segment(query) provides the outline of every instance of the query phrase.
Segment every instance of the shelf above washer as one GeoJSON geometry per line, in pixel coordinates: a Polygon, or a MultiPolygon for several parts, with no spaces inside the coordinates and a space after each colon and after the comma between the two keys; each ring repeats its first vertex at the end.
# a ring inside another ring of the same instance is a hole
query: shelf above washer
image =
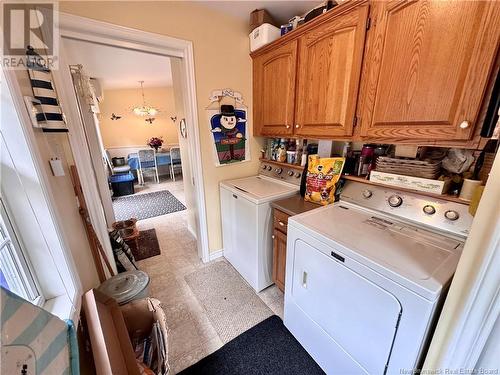
{"type": "Polygon", "coordinates": [[[263,158],[258,159],[262,162],[272,164],[282,166],[280,167],[290,168],[302,171],[304,168],[303,166],[281,162],[276,161],[263,158]]]}

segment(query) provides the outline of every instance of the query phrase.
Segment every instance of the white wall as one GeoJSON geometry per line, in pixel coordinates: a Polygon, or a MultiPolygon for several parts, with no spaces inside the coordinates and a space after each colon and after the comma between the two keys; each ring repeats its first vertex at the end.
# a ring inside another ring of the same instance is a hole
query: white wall
{"type": "MultiPolygon", "coordinates": [[[[98,114],[100,131],[105,148],[120,148],[128,146],[139,146],[143,149],[148,147],[146,144],[148,139],[152,137],[160,137],[165,141],[164,145],[173,144],[178,144],[178,137],[175,124],[171,121],[171,116],[175,114],[175,107],[172,87],[157,87],[153,88],[145,88],[144,91],[147,104],[159,109],[160,111],[151,124],[146,122],[145,118],[137,116],[132,112],[132,108],[138,105],[142,105],[142,97],[139,89],[135,88],[131,89],[124,89],[104,90],[103,100],[99,103],[100,113],[98,114]],[[111,120],[112,113],[122,117],[118,120],[111,120]]],[[[108,63],[112,64],[115,62],[111,61],[108,63]]],[[[165,61],[169,60],[165,56],[165,61]]]]}
{"type": "MultiPolygon", "coordinates": [[[[79,266],[77,270],[79,279],[85,291],[99,285],[99,280],[94,264],[84,226],[79,213],[69,169],[70,165],[74,164],[67,133],[43,133],[41,129],[32,129],[37,148],[34,157],[38,158],[43,168],[40,172],[44,174],[49,185],[49,194],[53,194],[55,206],[52,208],[60,220],[61,230],[68,248],[75,262],[79,266]],[[50,167],[49,159],[58,157],[62,162],[65,176],[61,177],[53,177],[50,167]]],[[[16,74],[16,78],[23,95],[33,96],[27,71],[19,70],[16,74]]]]}

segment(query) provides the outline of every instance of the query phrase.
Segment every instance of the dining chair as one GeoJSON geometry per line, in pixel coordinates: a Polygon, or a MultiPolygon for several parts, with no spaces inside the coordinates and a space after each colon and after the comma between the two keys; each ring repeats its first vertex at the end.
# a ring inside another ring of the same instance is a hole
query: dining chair
{"type": "Polygon", "coordinates": [[[156,177],[157,184],[159,181],[159,177],[155,150],[151,149],[144,149],[138,151],[138,160],[139,164],[138,175],[139,183],[144,186],[144,171],[153,171],[156,177]]]}
{"type": "Polygon", "coordinates": [[[106,160],[107,165],[112,175],[117,174],[123,174],[128,173],[131,169],[131,167],[127,164],[120,166],[115,166],[113,165],[111,156],[108,150],[105,150],[105,153],[104,157],[106,160]]]}
{"type": "Polygon", "coordinates": [[[180,170],[182,174],[182,167],[180,149],[179,147],[171,147],[170,150],[170,176],[173,181],[175,181],[175,173],[176,169],[180,170]]]}

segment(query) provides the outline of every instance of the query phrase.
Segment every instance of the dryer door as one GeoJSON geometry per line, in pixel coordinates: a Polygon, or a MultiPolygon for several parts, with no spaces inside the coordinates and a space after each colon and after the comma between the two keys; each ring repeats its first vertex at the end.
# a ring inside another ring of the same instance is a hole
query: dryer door
{"type": "MultiPolygon", "coordinates": [[[[353,362],[352,367],[360,366],[369,374],[383,374],[390,355],[400,316],[402,310],[399,301],[390,293],[345,266],[341,254],[335,254],[336,258],[325,254],[299,239],[294,245],[293,279],[291,292],[294,303],[330,337],[332,344],[331,351],[344,351],[353,362]]],[[[333,356],[324,360],[330,361],[333,356]]]]}

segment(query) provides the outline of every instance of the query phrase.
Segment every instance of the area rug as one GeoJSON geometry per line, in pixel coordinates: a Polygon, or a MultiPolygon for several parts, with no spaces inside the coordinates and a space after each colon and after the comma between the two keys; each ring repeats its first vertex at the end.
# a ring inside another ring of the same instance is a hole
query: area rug
{"type": "Polygon", "coordinates": [[[184,205],[167,190],[163,190],[155,192],[113,198],[113,207],[116,219],[117,220],[125,220],[131,218],[136,218],[139,220],[168,214],[187,209],[184,205]]]}
{"type": "Polygon", "coordinates": [[[219,261],[185,276],[186,281],[200,303],[204,307],[211,322],[222,341],[226,343],[273,314],[272,312],[230,264],[224,261],[219,261]]]}
{"type": "Polygon", "coordinates": [[[210,375],[242,374],[249,375],[275,375],[279,374],[296,375],[316,375],[325,374],[322,370],[300,344],[287,329],[280,318],[274,315],[248,330],[213,353],[178,374],[182,375],[193,375],[197,374],[210,375]]]}
{"type": "Polygon", "coordinates": [[[142,260],[148,258],[155,256],[160,255],[160,248],[157,237],[155,229],[150,229],[139,232],[139,237],[137,240],[127,241],[136,261],[142,260]]]}

